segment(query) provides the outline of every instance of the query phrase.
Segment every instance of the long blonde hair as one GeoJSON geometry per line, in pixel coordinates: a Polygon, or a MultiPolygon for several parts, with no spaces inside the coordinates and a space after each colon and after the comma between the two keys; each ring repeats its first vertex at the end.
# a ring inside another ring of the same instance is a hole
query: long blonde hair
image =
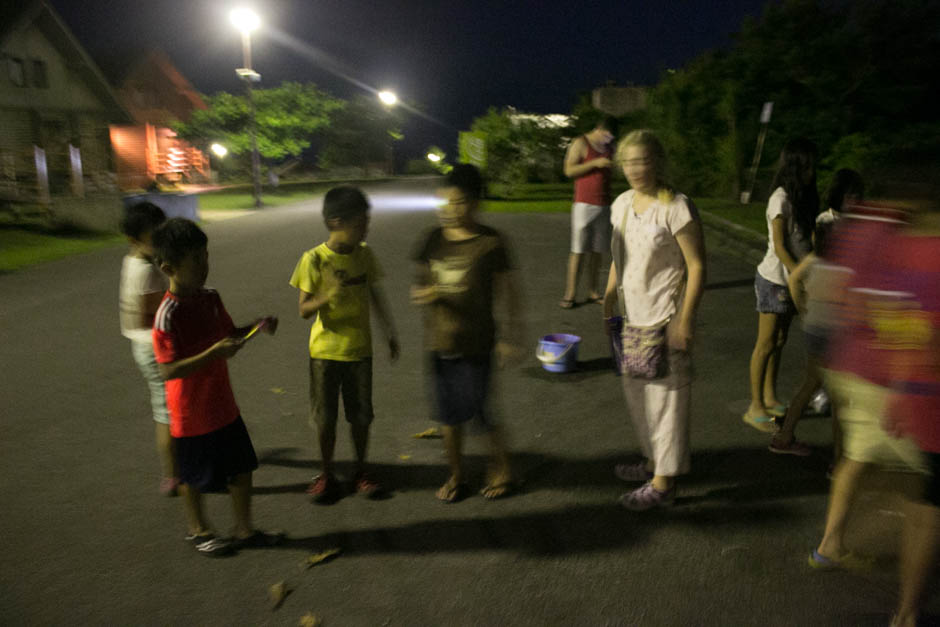
{"type": "Polygon", "coordinates": [[[648,155],[652,160],[655,174],[657,189],[656,197],[660,201],[666,203],[671,202],[675,195],[673,187],[665,181],[666,152],[661,142],[654,132],[648,129],[639,129],[630,132],[619,141],[616,152],[616,159],[621,162],[625,159],[627,148],[631,146],[642,146],[646,148],[648,155]]]}

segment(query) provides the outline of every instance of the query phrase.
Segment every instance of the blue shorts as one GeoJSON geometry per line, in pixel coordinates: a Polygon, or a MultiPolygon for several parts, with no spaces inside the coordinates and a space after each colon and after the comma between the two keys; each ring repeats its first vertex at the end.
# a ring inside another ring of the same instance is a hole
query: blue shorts
{"type": "Polygon", "coordinates": [[[787,286],[777,284],[767,280],[756,272],[755,277],[756,310],[760,313],[787,314],[792,315],[796,314],[796,308],[788,290],[787,286]]]}
{"type": "Polygon", "coordinates": [[[431,359],[437,415],[436,419],[444,425],[455,426],[473,420],[486,431],[494,428],[494,420],[489,408],[489,396],[492,365],[492,356],[463,356],[447,358],[433,352],[431,359]]]}
{"type": "Polygon", "coordinates": [[[172,438],[179,471],[180,482],[194,488],[201,493],[226,491],[229,483],[238,475],[254,471],[258,466],[257,458],[247,430],[240,415],[235,421],[219,429],[202,435],[172,438]]]}

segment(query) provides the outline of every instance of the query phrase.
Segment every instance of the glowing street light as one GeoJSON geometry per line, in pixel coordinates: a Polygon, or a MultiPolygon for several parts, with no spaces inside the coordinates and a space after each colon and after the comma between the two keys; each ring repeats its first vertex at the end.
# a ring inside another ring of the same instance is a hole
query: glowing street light
{"type": "Polygon", "coordinates": [[[223,158],[227,155],[228,151],[226,147],[218,143],[214,143],[210,146],[210,150],[219,158],[223,158]]]}
{"type": "Polygon", "coordinates": [[[261,76],[252,69],[251,56],[251,43],[250,36],[251,32],[260,26],[260,17],[249,8],[236,8],[229,13],[231,23],[242,33],[243,55],[243,68],[236,68],[236,74],[244,81],[249,104],[250,118],[249,130],[252,148],[252,173],[254,202],[255,208],[262,208],[262,197],[260,173],[260,158],[257,145],[257,133],[256,112],[251,83],[260,81],[261,76]]]}
{"type": "Polygon", "coordinates": [[[377,94],[379,99],[384,105],[388,106],[392,106],[396,105],[398,101],[398,97],[393,91],[383,90],[377,94]]]}
{"type": "Polygon", "coordinates": [[[437,163],[441,161],[442,160],[442,156],[436,153],[430,152],[426,155],[427,159],[432,162],[437,163]]]}

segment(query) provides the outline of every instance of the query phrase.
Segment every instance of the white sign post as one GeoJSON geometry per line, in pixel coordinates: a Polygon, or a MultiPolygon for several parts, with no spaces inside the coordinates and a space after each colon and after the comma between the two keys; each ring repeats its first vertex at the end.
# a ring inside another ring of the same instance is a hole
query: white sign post
{"type": "Polygon", "coordinates": [[[34,146],[34,160],[36,169],[38,192],[40,202],[46,205],[51,203],[49,184],[47,163],[45,150],[37,146],[34,146]]]}
{"type": "Polygon", "coordinates": [[[80,198],[84,198],[83,174],[82,167],[81,152],[79,148],[69,144],[69,152],[71,167],[71,184],[73,195],[80,198]]]}
{"type": "Polygon", "coordinates": [[[757,141],[754,157],[749,172],[749,183],[746,190],[742,191],[740,197],[741,204],[747,204],[750,200],[756,180],[757,173],[766,136],[773,109],[773,101],[768,101],[763,105],[760,117],[761,129],[757,141]]]}

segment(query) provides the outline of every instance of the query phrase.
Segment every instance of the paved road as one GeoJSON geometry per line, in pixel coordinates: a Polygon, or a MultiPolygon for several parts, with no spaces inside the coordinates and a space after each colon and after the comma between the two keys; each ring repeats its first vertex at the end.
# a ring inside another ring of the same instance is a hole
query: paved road
{"type": "MultiPolygon", "coordinates": [[[[211,284],[219,289],[236,322],[275,312],[282,320],[277,337],[256,340],[231,362],[235,392],[261,460],[254,511],[261,527],[286,529],[292,538],[283,548],[246,552],[227,560],[198,557],[184,542],[180,502],[156,496],[157,470],[146,393],[118,327],[116,301],[121,248],[108,249],[0,276],[0,345],[2,349],[0,460],[0,624],[114,624],[293,625],[308,611],[323,617],[326,625],[883,625],[894,600],[891,569],[898,515],[885,491],[869,495],[850,539],[889,561],[888,571],[867,577],[809,572],[803,560],[820,533],[827,487],[824,450],[809,460],[774,456],[766,451],[767,438],[741,425],[747,361],[755,328],[750,266],[712,250],[709,257],[709,289],[702,306],[693,415],[694,473],[683,482],[676,508],[639,515],[622,510],[614,500],[624,489],[610,472],[614,463],[637,451],[616,377],[606,367],[598,306],[559,310],[567,238],[567,215],[491,215],[484,218],[513,238],[524,287],[531,360],[499,377],[499,408],[510,433],[523,493],[493,504],[477,497],[449,507],[436,502],[432,493],[446,476],[440,442],[409,437],[430,426],[423,371],[420,316],[408,305],[409,251],[423,230],[433,225],[429,182],[373,185],[374,213],[369,239],[388,273],[385,285],[402,335],[404,355],[396,366],[379,353],[375,368],[376,419],[370,452],[380,478],[395,488],[391,499],[375,502],[349,497],[330,507],[311,506],[302,493],[313,471],[313,436],[306,424],[306,322],[295,316],[295,294],[286,282],[300,253],[325,238],[317,201],[209,224],[211,284]],[[540,369],[533,353],[540,334],[568,331],[583,334],[580,373],[551,376],[540,369]],[[332,562],[304,571],[298,566],[305,556],[336,545],[345,552],[332,562]],[[293,591],[278,611],[268,608],[268,587],[283,579],[293,591]]],[[[816,418],[801,426],[800,435],[820,447],[828,443],[828,421],[816,418]]],[[[209,497],[209,515],[222,530],[230,523],[228,499],[209,497]]],[[[792,368],[803,359],[797,332],[784,360],[792,368]]],[[[475,476],[483,472],[482,446],[469,447],[475,476]]],[[[351,446],[343,433],[337,446],[342,460],[350,459],[351,446]]],[[[795,385],[797,374],[782,376],[783,390],[795,385]]]]}

